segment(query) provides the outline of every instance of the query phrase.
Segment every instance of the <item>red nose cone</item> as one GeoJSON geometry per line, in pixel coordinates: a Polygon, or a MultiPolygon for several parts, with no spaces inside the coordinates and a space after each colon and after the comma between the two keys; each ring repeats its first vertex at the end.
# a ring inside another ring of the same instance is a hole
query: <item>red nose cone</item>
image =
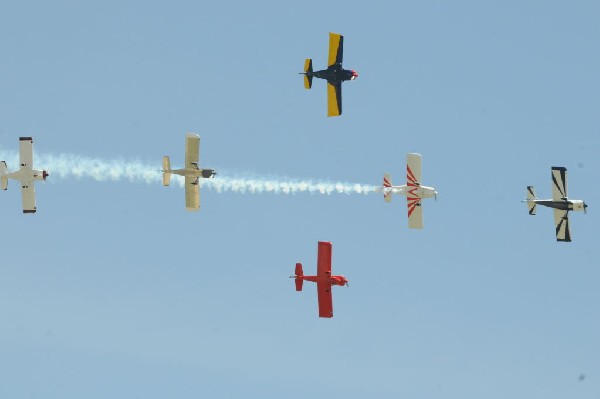
{"type": "Polygon", "coordinates": [[[359,76],[357,72],[353,70],[352,73],[353,77],[356,78],[359,76]]]}

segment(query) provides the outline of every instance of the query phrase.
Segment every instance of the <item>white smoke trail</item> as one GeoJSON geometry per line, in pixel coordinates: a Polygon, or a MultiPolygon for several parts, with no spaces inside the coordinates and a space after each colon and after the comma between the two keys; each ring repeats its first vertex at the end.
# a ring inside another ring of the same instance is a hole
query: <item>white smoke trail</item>
{"type": "MultiPolygon", "coordinates": [[[[124,181],[151,184],[162,182],[162,174],[157,171],[161,164],[151,165],[138,161],[128,161],[121,159],[104,160],[95,158],[89,158],[71,154],[49,155],[44,154],[35,156],[35,167],[47,170],[50,174],[48,181],[53,181],[73,178],[78,179],[91,179],[97,181],[124,181]]],[[[378,191],[378,186],[340,182],[335,182],[319,180],[256,176],[246,173],[229,174],[223,170],[217,169],[217,177],[213,179],[200,179],[201,185],[220,193],[226,192],[258,194],[264,193],[285,194],[305,193],[330,195],[334,193],[345,194],[368,194],[378,191]]],[[[6,160],[10,171],[18,164],[18,153],[13,151],[4,151],[0,146],[0,160],[6,160]]],[[[171,179],[183,188],[184,180],[181,176],[173,175],[171,179]]]]}

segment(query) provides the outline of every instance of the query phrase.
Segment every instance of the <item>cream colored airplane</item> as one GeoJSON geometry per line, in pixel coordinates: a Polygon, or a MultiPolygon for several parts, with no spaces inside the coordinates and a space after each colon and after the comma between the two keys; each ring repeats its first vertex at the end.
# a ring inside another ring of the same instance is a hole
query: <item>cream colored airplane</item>
{"type": "Polygon", "coordinates": [[[199,178],[210,178],[215,176],[216,172],[212,169],[199,169],[199,162],[200,136],[189,132],[186,136],[185,165],[183,169],[171,169],[170,160],[168,156],[163,156],[163,186],[169,186],[171,177],[171,174],[183,175],[185,179],[185,188],[186,210],[191,211],[198,211],[200,206],[199,178]]]}
{"type": "Polygon", "coordinates": [[[409,153],[407,156],[407,184],[399,186],[392,186],[391,176],[388,172],[384,174],[383,183],[383,187],[378,191],[383,191],[385,202],[391,202],[392,194],[400,194],[407,197],[408,215],[409,228],[423,229],[423,220],[421,202],[422,198],[437,198],[437,192],[434,188],[421,185],[421,154],[415,153],[409,153]]]}
{"type": "Polygon", "coordinates": [[[533,186],[527,186],[527,199],[523,201],[527,204],[530,215],[536,215],[536,206],[540,205],[552,208],[554,212],[555,232],[557,241],[564,242],[570,242],[571,238],[570,225],[568,216],[570,211],[582,211],[585,213],[588,206],[583,200],[575,200],[567,198],[567,169],[564,167],[551,167],[552,189],[552,199],[538,199],[533,186]]]}
{"type": "Polygon", "coordinates": [[[33,141],[32,137],[20,137],[20,150],[19,154],[20,160],[20,167],[18,171],[13,172],[9,172],[5,161],[0,161],[0,182],[2,190],[7,190],[8,183],[8,179],[20,180],[21,188],[23,213],[36,213],[36,208],[34,182],[37,180],[45,181],[49,174],[44,170],[37,170],[33,169],[33,141]]]}

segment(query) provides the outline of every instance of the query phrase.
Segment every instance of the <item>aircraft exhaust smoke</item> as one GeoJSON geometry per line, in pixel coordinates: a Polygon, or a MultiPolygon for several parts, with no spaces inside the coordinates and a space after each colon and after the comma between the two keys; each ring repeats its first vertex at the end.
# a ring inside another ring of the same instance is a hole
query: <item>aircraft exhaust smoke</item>
{"type": "MultiPolygon", "coordinates": [[[[106,160],[95,158],[89,158],[71,154],[49,155],[34,155],[34,167],[47,170],[50,174],[49,182],[66,179],[91,179],[97,181],[125,181],[137,183],[153,184],[162,183],[162,174],[158,170],[160,163],[153,165],[139,161],[129,161],[121,159],[106,160]]],[[[215,168],[218,174],[214,179],[199,179],[201,186],[219,193],[230,192],[244,194],[260,194],[264,193],[285,194],[305,193],[330,195],[335,193],[342,194],[367,194],[377,192],[378,186],[340,182],[334,182],[321,180],[258,176],[250,173],[229,173],[221,169],[215,168]]],[[[5,160],[10,171],[14,170],[18,165],[18,152],[4,151],[0,147],[0,161],[5,160]]],[[[184,183],[183,177],[176,175],[172,175],[172,183],[183,187],[184,183]]]]}

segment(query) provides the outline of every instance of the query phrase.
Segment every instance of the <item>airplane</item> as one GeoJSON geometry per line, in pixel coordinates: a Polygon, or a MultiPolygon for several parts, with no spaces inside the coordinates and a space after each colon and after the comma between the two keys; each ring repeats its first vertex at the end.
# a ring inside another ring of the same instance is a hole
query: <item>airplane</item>
{"type": "Polygon", "coordinates": [[[19,180],[21,185],[22,203],[23,213],[36,213],[35,191],[34,184],[36,180],[40,180],[45,181],[49,175],[46,170],[37,170],[33,169],[33,141],[32,137],[19,137],[20,150],[19,154],[20,160],[20,167],[18,171],[13,172],[9,172],[5,161],[0,161],[0,185],[3,190],[7,190],[8,183],[8,179],[12,179],[19,180]]]}
{"type": "Polygon", "coordinates": [[[421,202],[423,198],[437,198],[437,192],[434,188],[421,185],[421,167],[422,159],[421,154],[415,153],[409,153],[407,156],[407,185],[393,186],[390,173],[384,173],[383,186],[379,191],[383,192],[385,201],[389,203],[392,198],[392,194],[400,194],[407,197],[409,228],[423,229],[423,220],[421,202]]]}
{"type": "Polygon", "coordinates": [[[555,229],[557,241],[566,242],[571,242],[570,228],[568,216],[569,211],[583,211],[585,214],[588,206],[583,200],[570,200],[567,196],[567,169],[564,167],[555,167],[551,167],[552,187],[552,199],[543,200],[536,197],[534,186],[527,186],[527,199],[522,201],[527,204],[530,215],[536,215],[536,206],[540,205],[553,208],[554,212],[555,229]]]}
{"type": "Polygon", "coordinates": [[[312,66],[312,59],[305,59],[304,72],[299,74],[304,75],[304,85],[306,89],[311,89],[312,85],[312,78],[315,77],[327,80],[328,113],[327,116],[338,116],[342,114],[342,82],[355,79],[359,76],[356,71],[343,69],[342,65],[343,53],[343,36],[339,34],[329,32],[329,45],[328,68],[324,70],[317,71],[313,71],[312,66]]]}
{"type": "Polygon", "coordinates": [[[343,276],[332,276],[331,271],[332,247],[332,243],[318,241],[318,251],[317,276],[308,276],[304,275],[301,263],[296,263],[295,271],[295,275],[289,277],[295,279],[296,291],[302,291],[304,281],[311,281],[317,283],[317,287],[319,310],[319,317],[326,318],[333,318],[332,294],[331,289],[334,284],[339,286],[348,285],[348,280],[343,276]]]}
{"type": "Polygon", "coordinates": [[[200,135],[189,133],[186,136],[185,165],[183,169],[171,169],[170,160],[168,156],[163,156],[163,169],[159,171],[163,172],[163,186],[169,186],[172,174],[180,175],[185,177],[185,186],[186,210],[191,211],[198,211],[200,206],[199,178],[210,178],[215,176],[216,172],[212,169],[200,169],[198,165],[199,161],[200,135]]]}

